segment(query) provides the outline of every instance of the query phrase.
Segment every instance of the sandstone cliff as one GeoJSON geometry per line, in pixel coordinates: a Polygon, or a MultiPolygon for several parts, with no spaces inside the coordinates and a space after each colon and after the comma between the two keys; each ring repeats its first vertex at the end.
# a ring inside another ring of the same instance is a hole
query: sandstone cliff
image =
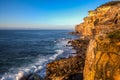
{"type": "Polygon", "coordinates": [[[80,24],[75,27],[75,31],[78,33],[80,33],[85,36],[89,36],[97,34],[103,31],[100,30],[102,30],[105,32],[108,28],[109,30],[109,32],[114,29],[115,29],[117,28],[113,26],[116,24],[116,26],[119,25],[120,21],[119,16],[120,18],[120,6],[119,1],[115,2],[110,2],[99,7],[95,10],[93,10],[89,11],[88,16],[84,18],[84,22],[80,24]]]}
{"type": "Polygon", "coordinates": [[[85,64],[84,69],[84,80],[120,80],[120,45],[120,2],[118,1],[114,1],[116,2],[110,2],[99,7],[95,10],[91,11],[89,11],[89,16],[84,19],[85,21],[77,28],[81,27],[81,31],[84,36],[88,36],[91,37],[90,40],[87,51],[86,56],[85,64]]]}
{"type": "Polygon", "coordinates": [[[82,77],[82,73],[84,77],[84,80],[120,80],[120,38],[120,1],[114,1],[102,5],[94,10],[89,11],[89,15],[88,16],[84,18],[84,22],[80,24],[78,24],[75,28],[75,30],[77,34],[81,34],[80,39],[72,41],[73,46],[77,51],[77,56],[66,59],[59,60],[48,64],[47,67],[47,75],[45,79],[46,80],[83,80],[82,77]]]}

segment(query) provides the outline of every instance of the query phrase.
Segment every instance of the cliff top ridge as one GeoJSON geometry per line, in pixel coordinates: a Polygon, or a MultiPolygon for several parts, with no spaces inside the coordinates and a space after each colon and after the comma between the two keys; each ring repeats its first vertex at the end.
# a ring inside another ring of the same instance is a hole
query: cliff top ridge
{"type": "Polygon", "coordinates": [[[104,4],[103,4],[100,6],[95,9],[105,6],[113,6],[119,4],[120,4],[120,1],[110,1],[112,2],[108,2],[104,4]]]}

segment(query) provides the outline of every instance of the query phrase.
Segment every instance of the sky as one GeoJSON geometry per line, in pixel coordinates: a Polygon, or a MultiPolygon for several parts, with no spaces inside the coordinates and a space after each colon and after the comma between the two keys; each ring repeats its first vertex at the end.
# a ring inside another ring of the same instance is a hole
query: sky
{"type": "Polygon", "coordinates": [[[88,15],[88,11],[90,10],[94,10],[94,9],[102,4],[106,3],[107,2],[111,0],[0,0],[0,29],[70,29],[74,28],[74,26],[82,22],[84,17],[88,15]]]}

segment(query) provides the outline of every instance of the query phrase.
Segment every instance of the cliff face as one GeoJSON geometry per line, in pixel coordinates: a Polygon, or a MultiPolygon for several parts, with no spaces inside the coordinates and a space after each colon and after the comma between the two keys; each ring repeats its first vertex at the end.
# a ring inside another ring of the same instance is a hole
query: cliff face
{"type": "Polygon", "coordinates": [[[91,39],[89,45],[87,52],[87,54],[85,55],[87,55],[85,63],[84,72],[84,80],[120,80],[120,60],[119,62],[120,58],[120,30],[118,31],[112,32],[106,35],[105,34],[103,39],[103,36],[101,39],[100,36],[96,36],[95,39],[91,39]]]}
{"type": "Polygon", "coordinates": [[[120,80],[120,38],[120,1],[114,1],[112,2],[106,3],[94,10],[89,11],[89,15],[88,16],[84,18],[84,22],[80,24],[78,24],[75,28],[75,30],[77,34],[81,34],[80,39],[72,41],[73,46],[77,51],[77,56],[68,58],[69,59],[64,59],[52,62],[47,65],[47,75],[45,79],[46,80],[82,80],[82,73],[84,77],[84,80],[120,80]]]}
{"type": "Polygon", "coordinates": [[[99,7],[95,10],[93,11],[89,11],[89,16],[85,18],[85,20],[83,24],[82,22],[82,26],[80,25],[79,27],[82,27],[81,30],[83,35],[85,36],[89,36],[91,37],[90,42],[88,46],[87,53],[86,52],[86,57],[84,69],[84,80],[120,80],[120,46],[120,2],[112,2],[105,4],[99,7]],[[83,27],[84,25],[86,27],[83,27]]]}

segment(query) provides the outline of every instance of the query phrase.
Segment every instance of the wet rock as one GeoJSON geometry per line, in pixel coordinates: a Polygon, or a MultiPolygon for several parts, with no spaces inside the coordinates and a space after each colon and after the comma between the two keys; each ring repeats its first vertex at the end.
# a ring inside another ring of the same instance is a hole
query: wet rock
{"type": "Polygon", "coordinates": [[[34,73],[35,74],[30,74],[32,75],[28,77],[28,80],[43,80],[39,75],[34,73]]]}
{"type": "Polygon", "coordinates": [[[72,74],[63,79],[64,80],[83,80],[83,74],[81,73],[75,73],[77,74],[72,74]]]}
{"type": "Polygon", "coordinates": [[[38,74],[34,73],[28,73],[26,74],[22,72],[19,72],[16,78],[16,80],[43,80],[42,77],[41,78],[38,74]]]}

